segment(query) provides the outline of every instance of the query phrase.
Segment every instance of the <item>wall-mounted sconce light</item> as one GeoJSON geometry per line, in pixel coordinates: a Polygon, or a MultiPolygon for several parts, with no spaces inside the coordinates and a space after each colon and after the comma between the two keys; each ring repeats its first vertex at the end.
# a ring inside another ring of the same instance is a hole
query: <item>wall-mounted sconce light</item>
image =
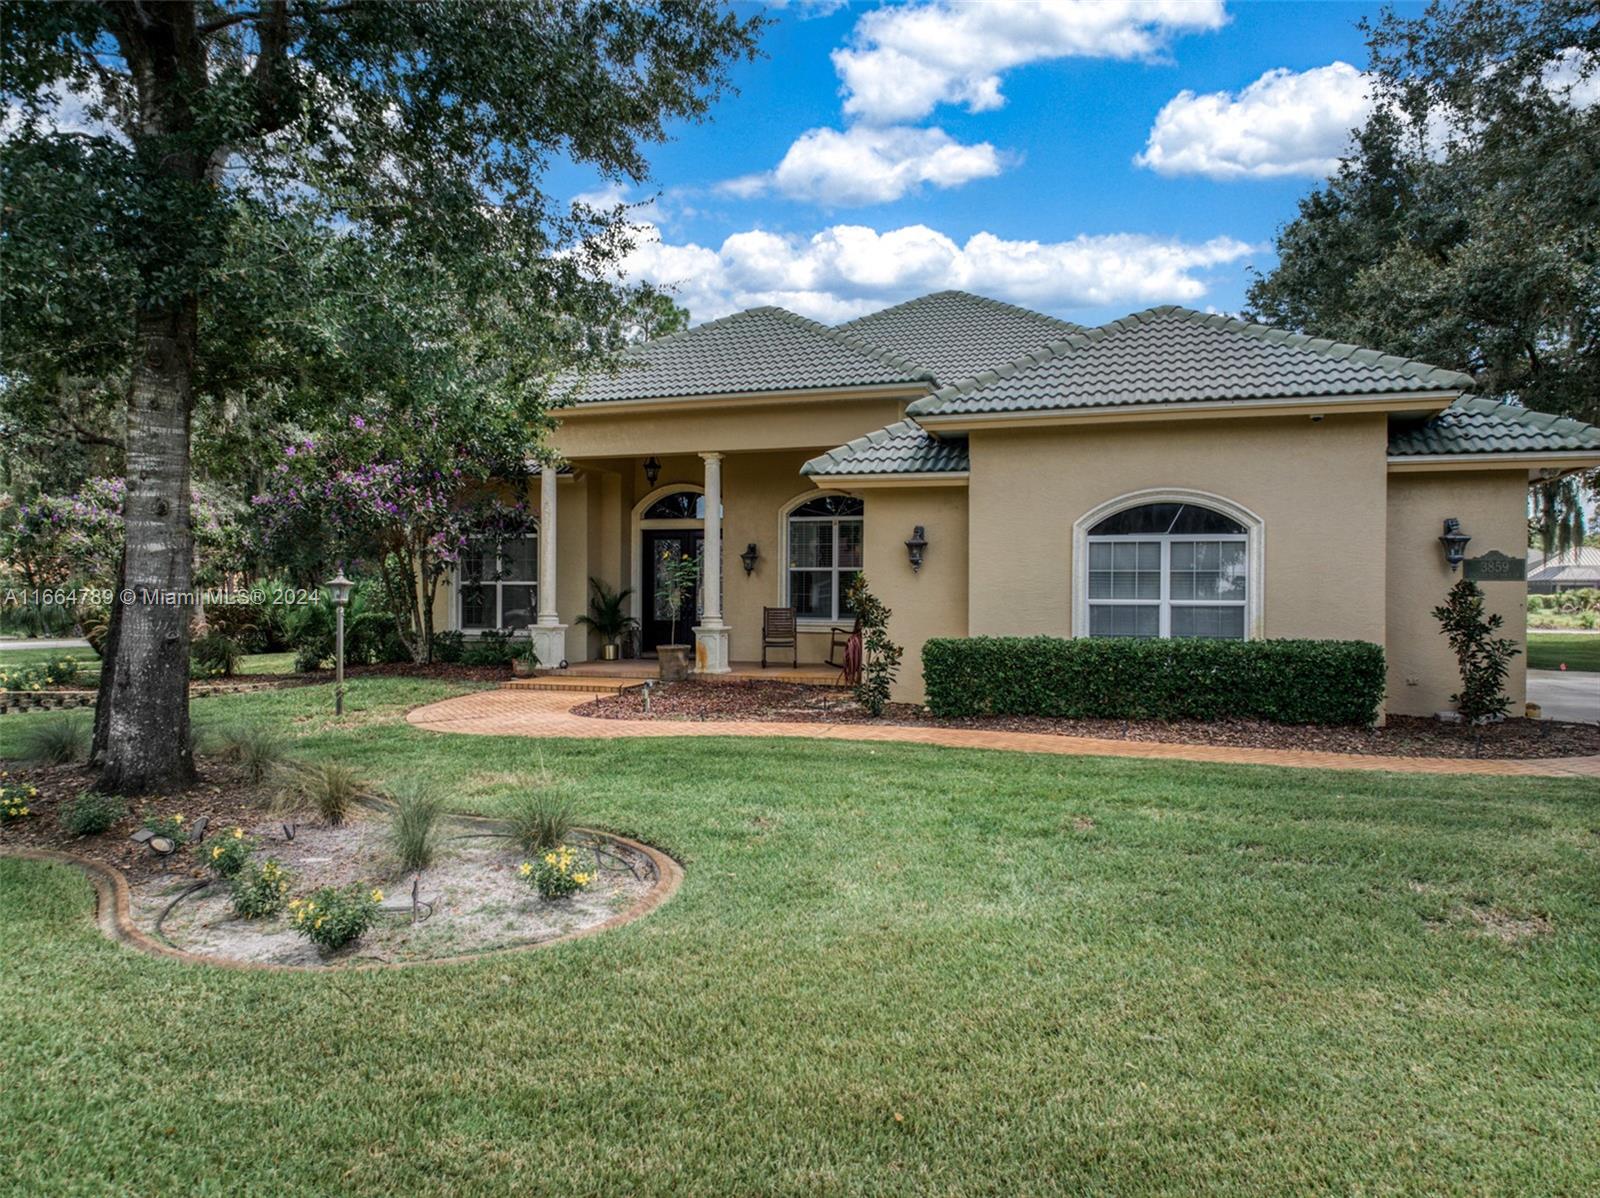
{"type": "Polygon", "coordinates": [[[1460,521],[1455,518],[1446,518],[1443,523],[1444,532],[1438,539],[1444,548],[1445,558],[1453,573],[1464,560],[1466,547],[1472,537],[1460,531],[1460,521]]]}
{"type": "Polygon", "coordinates": [[[753,542],[748,544],[747,549],[739,555],[747,576],[752,574],[759,556],[757,544],[753,542]]]}
{"type": "Polygon", "coordinates": [[[914,573],[919,572],[923,563],[924,553],[928,544],[925,534],[924,526],[915,526],[912,537],[905,542],[908,552],[909,561],[914,573]]]}
{"type": "Polygon", "coordinates": [[[661,466],[659,460],[651,455],[643,464],[643,469],[648,485],[654,487],[660,474],[661,466]]]}

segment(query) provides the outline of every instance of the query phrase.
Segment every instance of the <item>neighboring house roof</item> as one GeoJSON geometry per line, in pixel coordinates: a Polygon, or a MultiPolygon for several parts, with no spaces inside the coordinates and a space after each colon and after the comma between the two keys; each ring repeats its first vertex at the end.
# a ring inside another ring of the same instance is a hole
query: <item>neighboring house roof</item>
{"type": "Polygon", "coordinates": [[[1390,435],[1388,451],[1391,457],[1508,453],[1600,452],[1600,428],[1578,421],[1483,398],[1463,398],[1421,425],[1399,429],[1390,435]]]}
{"type": "Polygon", "coordinates": [[[926,295],[837,326],[839,332],[858,335],[930,370],[939,382],[953,382],[971,377],[986,368],[999,366],[1060,338],[1087,331],[1084,327],[1020,307],[957,290],[947,290],[926,295]]]}
{"type": "Polygon", "coordinates": [[[1600,584],[1600,547],[1580,547],[1564,555],[1556,554],[1546,557],[1538,551],[1529,551],[1527,579],[1529,583],[1557,584],[1570,586],[1600,584]]]}
{"type": "Polygon", "coordinates": [[[557,392],[576,386],[571,400],[578,405],[629,400],[797,391],[881,385],[931,383],[932,373],[854,334],[838,331],[777,307],[758,307],[632,348],[623,355],[621,368],[615,374],[567,375],[557,381],[557,392]]]}
{"type": "Polygon", "coordinates": [[[1474,386],[1468,375],[1365,349],[1174,306],[1161,306],[1050,343],[1007,364],[945,386],[908,407],[911,415],[943,417],[984,413],[1035,412],[1183,402],[1297,398],[1457,391],[1474,386]]]}
{"type": "Polygon", "coordinates": [[[956,473],[965,473],[969,467],[967,439],[961,437],[935,438],[914,421],[908,419],[854,440],[805,463],[800,472],[808,476],[839,476],[956,473]]]}

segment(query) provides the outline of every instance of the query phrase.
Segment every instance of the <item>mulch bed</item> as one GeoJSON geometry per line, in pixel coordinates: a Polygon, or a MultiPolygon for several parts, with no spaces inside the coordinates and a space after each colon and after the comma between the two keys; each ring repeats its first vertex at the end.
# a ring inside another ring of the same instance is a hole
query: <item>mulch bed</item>
{"type": "Polygon", "coordinates": [[[1545,758],[1600,754],[1600,726],[1518,718],[1474,729],[1421,717],[1391,716],[1383,728],[1276,724],[1255,720],[1214,721],[1105,720],[1016,717],[938,718],[916,704],[890,704],[883,719],[874,719],[840,688],[757,681],[685,682],[659,685],[652,690],[649,716],[644,713],[642,692],[635,690],[605,696],[575,708],[574,714],[601,719],[646,719],[666,721],[760,721],[879,724],[1038,733],[1077,737],[1417,757],[1545,758]]]}
{"type": "Polygon", "coordinates": [[[58,822],[62,805],[94,785],[96,770],[84,765],[28,767],[13,763],[0,764],[10,774],[6,781],[37,786],[39,793],[30,803],[30,816],[0,824],[0,845],[50,849],[76,854],[122,870],[131,882],[192,869],[197,878],[204,873],[186,852],[161,859],[130,839],[146,817],[181,814],[189,827],[202,816],[209,818],[208,838],[220,830],[259,823],[267,814],[277,787],[274,783],[250,783],[236,766],[206,757],[197,761],[199,780],[182,791],[163,796],[126,799],[126,814],[107,832],[79,838],[67,835],[58,822]]]}

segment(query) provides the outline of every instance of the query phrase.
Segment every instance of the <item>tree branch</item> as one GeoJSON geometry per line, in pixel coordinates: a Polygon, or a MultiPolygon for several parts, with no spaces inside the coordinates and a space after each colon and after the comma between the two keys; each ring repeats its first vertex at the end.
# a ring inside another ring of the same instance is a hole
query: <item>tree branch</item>
{"type": "MultiPolygon", "coordinates": [[[[267,13],[263,10],[246,10],[201,23],[196,27],[198,35],[205,36],[235,25],[250,21],[257,21],[267,13]]],[[[309,10],[303,14],[308,17],[336,15],[354,9],[357,5],[352,2],[334,4],[309,10]]]]}

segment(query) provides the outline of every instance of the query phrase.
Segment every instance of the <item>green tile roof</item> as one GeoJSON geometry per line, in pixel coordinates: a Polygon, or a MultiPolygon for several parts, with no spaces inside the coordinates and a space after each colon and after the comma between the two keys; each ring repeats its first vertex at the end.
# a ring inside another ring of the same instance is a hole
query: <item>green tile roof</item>
{"type": "Polygon", "coordinates": [[[957,290],[946,290],[917,298],[838,326],[838,331],[858,335],[929,369],[940,382],[952,382],[973,376],[981,370],[1014,360],[1025,352],[1085,330],[1082,326],[1009,304],[957,290]]]}
{"type": "Polygon", "coordinates": [[[1053,341],[1006,364],[942,387],[909,407],[910,414],[928,417],[1095,408],[1165,403],[1457,391],[1474,385],[1470,376],[1375,351],[1173,306],[1162,306],[1053,341]]]}
{"type": "Polygon", "coordinates": [[[700,325],[629,350],[616,373],[560,377],[555,384],[558,394],[571,389],[571,401],[580,405],[612,401],[794,391],[892,384],[931,384],[933,373],[855,334],[830,328],[777,307],[758,307],[700,325]]]}
{"type": "Polygon", "coordinates": [[[1571,452],[1600,455],[1600,428],[1572,419],[1538,412],[1484,398],[1461,398],[1440,414],[1419,425],[1396,427],[1390,434],[1388,453],[1393,457],[1509,453],[1554,453],[1571,452]]]}
{"type": "Polygon", "coordinates": [[[912,420],[908,419],[854,440],[805,463],[800,472],[808,476],[844,476],[966,472],[969,467],[967,439],[959,437],[937,439],[912,420]]]}

